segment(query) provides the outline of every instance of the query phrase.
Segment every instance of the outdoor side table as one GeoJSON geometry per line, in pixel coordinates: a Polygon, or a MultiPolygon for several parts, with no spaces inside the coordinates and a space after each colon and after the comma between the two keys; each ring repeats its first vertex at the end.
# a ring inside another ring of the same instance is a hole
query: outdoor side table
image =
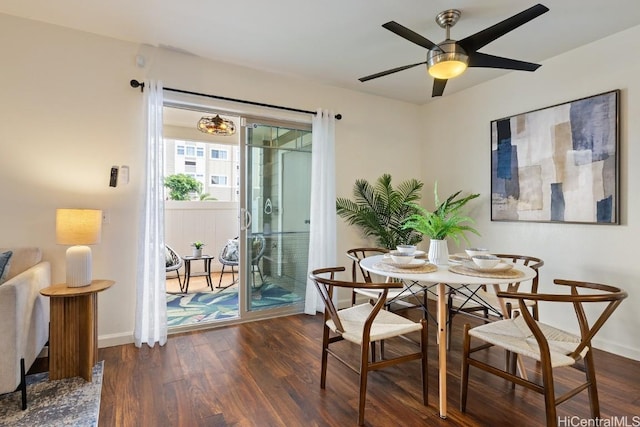
{"type": "Polygon", "coordinates": [[[205,276],[206,278],[207,284],[213,292],[213,285],[211,279],[211,263],[215,256],[206,255],[202,255],[198,257],[190,256],[183,256],[182,258],[184,262],[185,268],[185,275],[183,283],[184,285],[184,289],[180,288],[185,294],[188,290],[190,277],[205,276]],[[191,273],[191,261],[197,261],[201,259],[204,263],[204,273],[191,273]]]}

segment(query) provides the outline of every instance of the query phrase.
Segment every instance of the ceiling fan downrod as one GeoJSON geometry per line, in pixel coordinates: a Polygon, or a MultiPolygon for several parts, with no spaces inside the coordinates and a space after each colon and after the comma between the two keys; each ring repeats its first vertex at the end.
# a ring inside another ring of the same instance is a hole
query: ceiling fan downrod
{"type": "Polygon", "coordinates": [[[450,28],[454,26],[459,20],[461,15],[461,11],[456,9],[450,9],[445,11],[441,12],[436,16],[435,20],[438,25],[446,30],[446,39],[449,40],[450,38],[450,28]]]}

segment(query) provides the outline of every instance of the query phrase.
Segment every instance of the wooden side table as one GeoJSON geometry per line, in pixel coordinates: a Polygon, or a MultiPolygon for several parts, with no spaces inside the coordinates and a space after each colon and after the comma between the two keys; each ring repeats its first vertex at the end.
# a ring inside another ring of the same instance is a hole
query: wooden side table
{"type": "Polygon", "coordinates": [[[104,280],[98,279],[92,281],[90,285],[79,287],[69,287],[64,284],[56,284],[41,290],[41,294],[50,298],[49,378],[52,380],[79,376],[90,382],[92,381],[92,373],[94,365],[98,362],[97,327],[97,293],[110,288],[115,282],[111,280],[104,280]]]}

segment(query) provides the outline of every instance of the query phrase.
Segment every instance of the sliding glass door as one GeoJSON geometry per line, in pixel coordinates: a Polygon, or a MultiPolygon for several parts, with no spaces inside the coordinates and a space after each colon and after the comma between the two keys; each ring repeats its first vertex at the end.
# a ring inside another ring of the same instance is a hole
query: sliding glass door
{"type": "Polygon", "coordinates": [[[201,117],[219,113],[200,107],[166,103],[164,119],[165,153],[164,176],[180,177],[194,182],[200,191],[190,192],[183,197],[165,201],[165,241],[182,257],[192,255],[191,243],[197,241],[205,242],[205,253],[213,257],[209,270],[212,286],[200,276],[207,276],[202,262],[192,262],[188,290],[172,273],[167,281],[169,324],[173,327],[184,327],[202,323],[221,322],[228,323],[303,312],[304,306],[308,257],[311,160],[311,125],[237,115],[224,115],[235,123],[238,133],[232,136],[207,135],[199,131],[195,125],[201,117]]]}
{"type": "Polygon", "coordinates": [[[241,200],[244,224],[241,233],[243,243],[244,308],[249,317],[262,316],[283,312],[300,312],[304,304],[307,270],[307,260],[309,241],[309,224],[311,161],[311,126],[296,124],[247,119],[245,128],[244,171],[245,184],[241,200]]]}

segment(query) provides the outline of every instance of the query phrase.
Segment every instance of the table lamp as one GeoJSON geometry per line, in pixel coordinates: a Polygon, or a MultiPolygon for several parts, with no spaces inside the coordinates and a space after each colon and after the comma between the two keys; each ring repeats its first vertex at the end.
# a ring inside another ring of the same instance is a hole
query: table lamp
{"type": "Polygon", "coordinates": [[[89,245],[100,243],[101,236],[102,210],[86,209],[56,209],[56,240],[58,244],[71,245],[66,252],[66,285],[70,287],[79,287],[89,285],[92,280],[92,254],[89,245]]]}

